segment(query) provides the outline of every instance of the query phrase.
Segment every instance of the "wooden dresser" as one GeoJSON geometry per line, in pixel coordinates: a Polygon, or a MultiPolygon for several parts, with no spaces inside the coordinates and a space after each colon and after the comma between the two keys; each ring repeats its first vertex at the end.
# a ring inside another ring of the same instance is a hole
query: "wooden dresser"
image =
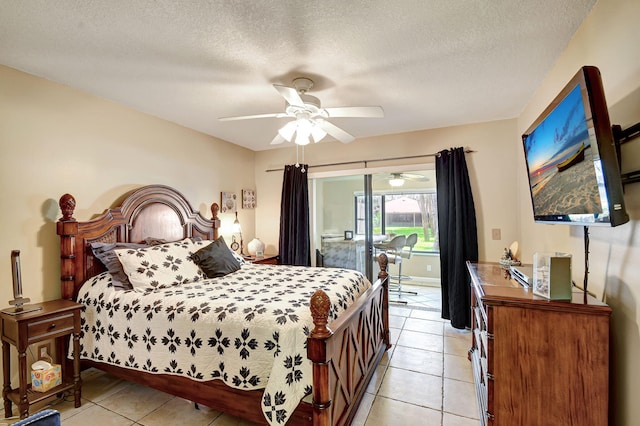
{"type": "Polygon", "coordinates": [[[472,346],[469,352],[472,363],[481,424],[490,426],[533,425],[580,425],[608,425],[609,365],[609,327],[611,308],[591,297],[584,304],[584,293],[576,288],[572,301],[552,301],[533,295],[531,290],[522,286],[497,263],[468,262],[467,267],[471,275],[472,295],[472,346]]]}

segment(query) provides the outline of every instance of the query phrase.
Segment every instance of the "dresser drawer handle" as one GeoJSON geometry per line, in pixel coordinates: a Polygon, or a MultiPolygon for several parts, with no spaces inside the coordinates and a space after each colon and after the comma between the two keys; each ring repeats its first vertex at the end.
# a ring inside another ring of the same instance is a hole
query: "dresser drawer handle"
{"type": "Polygon", "coordinates": [[[55,322],[54,324],[53,322],[49,327],[50,330],[55,328],[56,326],[55,322]]]}

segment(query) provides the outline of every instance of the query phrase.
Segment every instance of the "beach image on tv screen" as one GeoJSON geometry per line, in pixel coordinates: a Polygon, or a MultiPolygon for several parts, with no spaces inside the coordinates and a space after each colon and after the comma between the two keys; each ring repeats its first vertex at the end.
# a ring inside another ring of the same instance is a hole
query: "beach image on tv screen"
{"type": "Polygon", "coordinates": [[[601,174],[597,176],[594,161],[595,138],[592,131],[590,135],[579,84],[560,103],[524,140],[525,149],[529,171],[529,176],[535,215],[540,216],[591,214],[603,214],[601,192],[604,188],[601,174]]]}

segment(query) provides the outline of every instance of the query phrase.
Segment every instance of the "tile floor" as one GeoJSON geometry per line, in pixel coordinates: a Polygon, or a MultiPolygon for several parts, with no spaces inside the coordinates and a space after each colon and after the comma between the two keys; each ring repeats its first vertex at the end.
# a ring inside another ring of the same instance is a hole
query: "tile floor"
{"type": "MultiPolygon", "coordinates": [[[[402,425],[455,426],[477,426],[479,423],[470,363],[467,359],[467,351],[470,344],[470,333],[454,329],[439,317],[440,289],[435,287],[405,287],[418,292],[416,296],[402,295],[411,300],[407,306],[392,304],[390,308],[390,325],[393,348],[385,355],[370,384],[355,418],[353,424],[363,426],[402,425]]],[[[241,420],[201,406],[199,411],[188,401],[125,381],[96,370],[83,371],[82,407],[75,409],[72,396],[56,401],[45,407],[32,407],[31,413],[43,408],[54,408],[61,412],[63,426],[141,425],[152,426],[166,425],[221,426],[251,424],[241,420]]],[[[6,419],[1,415],[0,425],[14,423],[18,418],[6,419]]]]}

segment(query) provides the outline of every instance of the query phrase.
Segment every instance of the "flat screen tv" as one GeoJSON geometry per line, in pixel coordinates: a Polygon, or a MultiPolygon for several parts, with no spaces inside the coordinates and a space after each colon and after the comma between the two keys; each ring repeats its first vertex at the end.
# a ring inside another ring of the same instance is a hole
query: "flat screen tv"
{"type": "Polygon", "coordinates": [[[576,74],[522,136],[535,222],[556,224],[617,226],[629,221],[624,203],[622,187],[612,131],[599,70],[595,67],[585,66],[576,74]]]}

